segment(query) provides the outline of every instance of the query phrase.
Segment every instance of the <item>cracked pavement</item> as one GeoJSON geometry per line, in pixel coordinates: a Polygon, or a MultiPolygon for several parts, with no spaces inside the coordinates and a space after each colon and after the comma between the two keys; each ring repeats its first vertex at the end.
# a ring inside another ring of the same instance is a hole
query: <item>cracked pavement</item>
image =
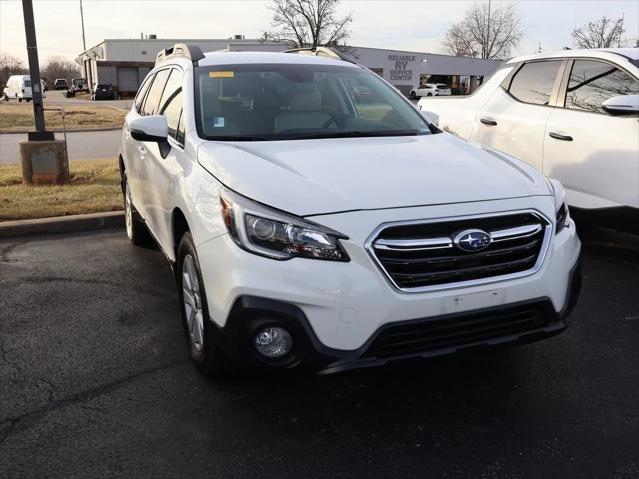
{"type": "Polygon", "coordinates": [[[581,233],[584,244],[584,289],[568,331],[544,342],[492,354],[395,364],[391,366],[324,377],[244,375],[219,383],[202,378],[189,363],[171,271],[160,252],[130,246],[121,231],[17,238],[0,241],[0,478],[112,477],[263,477],[400,478],[420,477],[487,478],[588,477],[624,479],[639,478],[639,287],[639,238],[593,229],[581,233]]]}

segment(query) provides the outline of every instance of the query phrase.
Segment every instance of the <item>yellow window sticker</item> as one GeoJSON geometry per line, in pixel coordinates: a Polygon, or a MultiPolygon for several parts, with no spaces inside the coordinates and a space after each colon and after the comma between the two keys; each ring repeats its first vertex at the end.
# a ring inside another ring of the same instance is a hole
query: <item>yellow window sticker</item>
{"type": "Polygon", "coordinates": [[[209,77],[214,78],[233,78],[234,76],[234,72],[232,71],[211,71],[213,72],[209,72],[209,77]]]}

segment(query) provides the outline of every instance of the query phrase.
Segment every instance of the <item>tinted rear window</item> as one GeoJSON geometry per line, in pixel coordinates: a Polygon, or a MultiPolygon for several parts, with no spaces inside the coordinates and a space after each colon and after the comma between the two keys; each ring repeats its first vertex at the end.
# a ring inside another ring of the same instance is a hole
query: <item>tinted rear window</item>
{"type": "Polygon", "coordinates": [[[524,64],[514,76],[509,89],[510,94],[520,101],[527,103],[542,105],[548,105],[549,101],[558,71],[561,64],[561,60],[547,61],[533,62],[524,64]]]}

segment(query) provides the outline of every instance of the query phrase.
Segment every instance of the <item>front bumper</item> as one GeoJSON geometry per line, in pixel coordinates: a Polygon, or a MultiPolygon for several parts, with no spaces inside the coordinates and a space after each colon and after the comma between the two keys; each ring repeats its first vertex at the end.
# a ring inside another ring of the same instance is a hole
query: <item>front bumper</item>
{"type": "MultiPolygon", "coordinates": [[[[352,261],[346,263],[295,259],[288,261],[275,261],[240,250],[226,234],[197,244],[197,248],[212,322],[216,326],[221,347],[230,355],[252,363],[265,364],[256,356],[251,341],[254,331],[272,320],[292,331],[299,350],[281,362],[265,363],[270,366],[287,368],[304,365],[317,370],[331,371],[380,364],[399,358],[447,354],[461,350],[507,343],[527,342],[556,334],[565,328],[563,320],[569,313],[578,294],[580,277],[578,266],[580,246],[573,223],[553,237],[542,267],[530,276],[475,286],[422,293],[402,293],[389,283],[363,247],[371,231],[388,219],[388,212],[358,212],[356,221],[348,214],[319,217],[318,222],[348,234],[350,239],[342,243],[352,261]],[[484,334],[459,342],[446,342],[414,351],[399,351],[395,354],[377,353],[370,348],[384,332],[413,325],[429,334],[433,325],[450,325],[465,331],[463,323],[498,316],[497,322],[512,314],[521,314],[521,307],[531,307],[531,321],[522,329],[497,329],[494,334],[484,334]]],[[[466,212],[463,205],[454,205],[445,209],[430,207],[414,208],[393,212],[394,220],[462,215],[466,212]]],[[[499,211],[496,204],[475,205],[491,212],[499,211]]],[[[530,198],[511,208],[530,207],[530,198]]],[[[541,202],[538,209],[548,217],[551,213],[544,211],[541,202]]]]}
{"type": "Polygon", "coordinates": [[[318,339],[303,311],[294,305],[270,299],[248,296],[238,297],[224,328],[215,328],[216,345],[237,363],[249,367],[260,367],[272,369],[303,369],[325,374],[366,367],[380,366],[395,361],[416,358],[427,358],[535,342],[561,333],[566,327],[565,318],[572,312],[581,288],[581,270],[578,262],[570,273],[571,279],[565,306],[559,313],[555,311],[549,299],[543,298],[502,306],[443,316],[388,323],[380,327],[361,348],[351,351],[337,350],[326,346],[318,339]],[[253,337],[261,328],[274,326],[285,327],[294,338],[294,349],[284,359],[268,360],[260,356],[253,347],[253,337]]]}

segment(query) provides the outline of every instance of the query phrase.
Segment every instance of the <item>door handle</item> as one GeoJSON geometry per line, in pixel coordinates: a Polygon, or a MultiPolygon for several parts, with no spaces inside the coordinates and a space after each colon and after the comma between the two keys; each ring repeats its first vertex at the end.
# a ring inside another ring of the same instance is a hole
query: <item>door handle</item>
{"type": "Polygon", "coordinates": [[[480,121],[482,124],[490,126],[497,126],[497,121],[494,120],[490,118],[481,118],[480,121]]]}
{"type": "Polygon", "coordinates": [[[573,141],[573,139],[571,136],[562,134],[555,132],[549,132],[549,136],[552,138],[559,140],[566,141],[573,141]]]}

